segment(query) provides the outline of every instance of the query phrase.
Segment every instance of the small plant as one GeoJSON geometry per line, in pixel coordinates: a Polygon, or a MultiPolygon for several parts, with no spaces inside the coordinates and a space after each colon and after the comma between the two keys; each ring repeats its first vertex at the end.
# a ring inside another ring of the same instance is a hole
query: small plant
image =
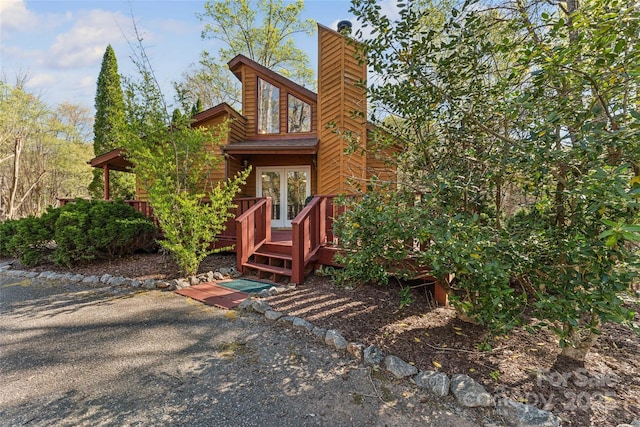
{"type": "Polygon", "coordinates": [[[501,377],[501,372],[498,370],[494,370],[489,373],[490,378],[494,380],[495,382],[499,382],[499,381],[501,377]]]}
{"type": "Polygon", "coordinates": [[[401,309],[410,305],[415,301],[411,291],[412,291],[411,287],[406,286],[408,287],[402,287],[400,291],[400,303],[399,308],[401,309]]]}

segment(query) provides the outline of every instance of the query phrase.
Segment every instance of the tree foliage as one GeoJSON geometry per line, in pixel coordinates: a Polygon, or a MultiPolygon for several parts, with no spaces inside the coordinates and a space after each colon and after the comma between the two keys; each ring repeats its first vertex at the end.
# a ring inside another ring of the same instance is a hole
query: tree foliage
{"type": "Polygon", "coordinates": [[[90,178],[91,172],[87,162],[91,157],[91,146],[86,138],[86,128],[91,124],[91,118],[86,108],[67,103],[61,105],[55,110],[48,106],[38,97],[26,91],[20,82],[15,86],[0,80],[0,220],[41,214],[47,206],[56,204],[58,198],[87,197],[86,184],[90,178]]]}
{"type": "MultiPolygon", "coordinates": [[[[113,150],[124,146],[125,126],[126,115],[124,99],[116,57],[112,46],[108,45],[103,56],[100,72],[98,76],[95,103],[94,142],[94,155],[99,156],[113,150]]],[[[135,182],[132,174],[113,170],[110,174],[110,198],[132,199],[135,194],[135,182]]],[[[95,169],[93,173],[93,179],[88,188],[94,198],[103,198],[104,186],[103,174],[101,170],[95,169]]]]}
{"type": "Polygon", "coordinates": [[[127,81],[126,97],[129,129],[126,148],[140,187],[147,196],[163,234],[159,243],[173,254],[178,265],[185,275],[195,274],[201,261],[213,251],[211,247],[217,236],[224,230],[227,219],[234,215],[229,212],[234,205],[233,200],[248,175],[249,169],[224,182],[216,182],[213,175],[223,158],[219,155],[219,146],[228,131],[227,125],[211,128],[193,128],[189,117],[179,114],[170,115],[149,61],[142,45],[135,60],[140,79],[127,81]]]}
{"type": "Polygon", "coordinates": [[[183,81],[175,85],[187,105],[192,105],[200,99],[205,110],[225,101],[238,110],[241,106],[241,89],[238,81],[228,70],[226,63],[238,54],[242,54],[255,61],[303,85],[314,85],[314,71],[308,66],[309,60],[307,53],[295,46],[293,36],[300,33],[313,34],[313,21],[308,20],[302,21],[299,16],[304,8],[304,1],[286,2],[279,0],[219,0],[205,2],[204,12],[197,14],[204,26],[201,38],[220,41],[223,45],[215,56],[203,50],[199,63],[183,74],[183,81]]]}
{"type": "MultiPolygon", "coordinates": [[[[458,308],[494,329],[510,328],[524,321],[524,313],[541,320],[536,327],[547,326],[557,333],[565,356],[583,359],[604,321],[629,322],[632,316],[619,297],[637,277],[639,232],[638,213],[640,140],[639,51],[640,12],[630,1],[588,0],[577,10],[573,2],[556,7],[533,1],[498,2],[490,8],[472,1],[447,9],[423,2],[400,4],[399,20],[391,21],[373,0],[354,0],[352,10],[370,36],[362,41],[374,77],[368,94],[375,108],[371,116],[382,128],[375,143],[381,148],[395,147],[402,178],[402,190],[388,202],[381,198],[368,209],[355,210],[341,220],[340,228],[350,248],[366,248],[376,260],[394,256],[397,246],[420,266],[428,266],[450,292],[458,308]],[[379,223],[389,220],[388,239],[399,243],[369,247],[379,223]],[[423,194],[419,203],[414,200],[416,192],[423,194]]],[[[343,273],[368,280],[365,258],[343,273]]],[[[360,251],[347,251],[347,258],[362,256],[360,251]]],[[[380,280],[391,272],[387,269],[372,279],[380,280]]]]}

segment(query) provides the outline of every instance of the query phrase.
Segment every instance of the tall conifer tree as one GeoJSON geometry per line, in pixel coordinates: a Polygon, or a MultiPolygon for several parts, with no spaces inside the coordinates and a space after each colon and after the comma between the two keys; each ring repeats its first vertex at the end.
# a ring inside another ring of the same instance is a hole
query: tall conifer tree
{"type": "MultiPolygon", "coordinates": [[[[125,127],[125,120],[126,116],[124,98],[115,53],[111,45],[108,45],[104,54],[100,72],[98,77],[95,101],[96,112],[94,126],[94,153],[97,157],[114,149],[122,147],[125,142],[123,138],[125,127]]],[[[111,198],[120,198],[129,199],[135,196],[135,179],[133,174],[114,171],[110,171],[111,198]]],[[[103,198],[103,175],[101,170],[95,169],[93,179],[88,188],[94,198],[103,198]]]]}

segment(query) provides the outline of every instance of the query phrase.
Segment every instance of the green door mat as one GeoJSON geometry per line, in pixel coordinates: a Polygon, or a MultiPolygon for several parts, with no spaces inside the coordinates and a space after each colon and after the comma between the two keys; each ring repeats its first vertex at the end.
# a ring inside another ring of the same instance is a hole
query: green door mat
{"type": "Polygon", "coordinates": [[[257,293],[265,289],[269,289],[276,285],[267,283],[252,280],[244,279],[232,279],[232,280],[217,282],[218,285],[224,287],[246,293],[257,293]]]}

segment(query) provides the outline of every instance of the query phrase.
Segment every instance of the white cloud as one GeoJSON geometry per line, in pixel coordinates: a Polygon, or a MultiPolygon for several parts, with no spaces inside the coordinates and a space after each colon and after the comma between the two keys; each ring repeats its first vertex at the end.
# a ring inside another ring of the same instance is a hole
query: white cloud
{"type": "Polygon", "coordinates": [[[105,49],[108,44],[116,45],[125,41],[125,34],[129,26],[129,19],[118,12],[111,12],[100,10],[93,10],[77,15],[75,22],[67,32],[59,34],[47,55],[44,59],[44,63],[52,68],[67,69],[92,66],[100,63],[105,49]]]}
{"type": "Polygon", "coordinates": [[[3,38],[11,31],[17,31],[24,32],[29,31],[33,28],[37,28],[38,24],[38,20],[36,16],[26,8],[25,2],[22,0],[2,0],[0,3],[0,20],[3,38]]]}
{"type": "Polygon", "coordinates": [[[27,87],[32,88],[41,89],[46,88],[50,86],[56,82],[56,79],[54,75],[49,73],[39,73],[34,75],[29,75],[28,80],[26,84],[27,87]]]}

